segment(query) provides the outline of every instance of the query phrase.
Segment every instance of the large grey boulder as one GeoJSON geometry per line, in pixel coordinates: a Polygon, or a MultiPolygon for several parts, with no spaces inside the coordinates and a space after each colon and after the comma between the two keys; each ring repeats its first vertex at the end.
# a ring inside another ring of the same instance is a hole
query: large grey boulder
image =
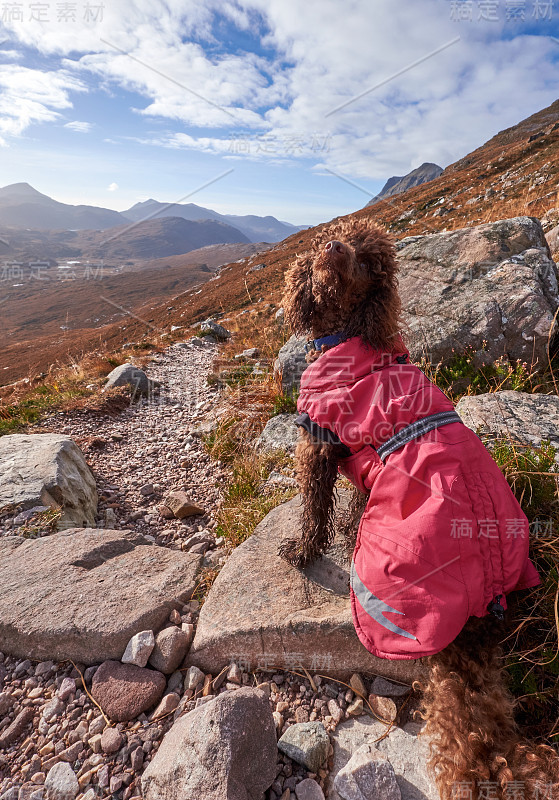
{"type": "Polygon", "coordinates": [[[455,352],[470,348],[476,355],[476,363],[491,362],[503,356],[511,360],[537,361],[537,370],[546,369],[549,331],[557,328],[553,318],[559,302],[556,265],[551,259],[540,221],[530,217],[518,217],[475,227],[405,239],[398,243],[400,268],[399,285],[407,328],[403,336],[414,360],[424,356],[432,362],[448,361],[455,352]]]}
{"type": "Polygon", "coordinates": [[[151,383],[144,371],[138,367],[130,363],[126,363],[118,366],[108,374],[104,390],[121,386],[130,386],[132,390],[132,397],[149,394],[151,383]]]}
{"type": "Polygon", "coordinates": [[[306,355],[305,347],[308,337],[304,336],[298,337],[294,335],[287,342],[278,352],[278,356],[274,364],[274,374],[281,378],[282,389],[287,395],[294,391],[298,390],[302,373],[308,366],[305,359],[306,355]]]}
{"type": "Polygon", "coordinates": [[[194,592],[196,574],[202,556],[169,550],[155,545],[135,532],[98,529],[71,529],[45,538],[30,540],[14,537],[0,538],[0,639],[2,651],[21,658],[62,661],[69,659],[87,664],[121,658],[131,637],[140,631],[160,629],[167,620],[171,609],[180,607],[194,592]]]}
{"type": "Polygon", "coordinates": [[[0,511],[13,506],[23,511],[40,505],[62,510],[59,528],[94,526],[98,499],[95,481],[81,451],[72,439],[62,435],[48,433],[44,434],[16,434],[0,437],[0,511]]]}
{"type": "Polygon", "coordinates": [[[426,673],[424,660],[389,660],[376,658],[360,643],[353,626],[350,607],[348,562],[342,543],[338,541],[329,553],[303,571],[293,567],[277,554],[282,538],[297,535],[299,528],[300,497],[296,498],[277,507],[266,516],[249,539],[234,550],[215,581],[201,610],[195,638],[187,657],[187,663],[215,673],[233,660],[252,668],[305,669],[346,679],[355,672],[378,674],[408,683],[426,673]]]}
{"type": "Polygon", "coordinates": [[[340,724],[332,734],[333,756],[333,767],[328,776],[325,794],[327,800],[345,800],[345,788],[348,782],[337,778],[343,769],[342,777],[348,774],[347,765],[354,754],[364,745],[369,745],[375,748],[381,756],[385,756],[394,769],[396,780],[401,793],[402,800],[439,800],[439,794],[432,776],[427,772],[427,764],[429,757],[429,740],[422,735],[417,735],[421,730],[421,724],[409,723],[402,728],[394,726],[386,737],[380,741],[376,741],[386,733],[387,725],[367,716],[362,716],[340,724]],[[344,795],[338,792],[336,786],[344,791],[344,795]]]}
{"type": "Polygon", "coordinates": [[[164,738],[157,753],[142,776],[142,798],[148,800],[260,800],[276,776],[277,749],[274,721],[267,697],[259,689],[241,688],[220,695],[179,718],[164,738]]]}
{"type": "Polygon", "coordinates": [[[296,414],[290,414],[286,413],[279,414],[269,419],[260,435],[256,441],[256,448],[263,451],[273,451],[282,450],[288,453],[293,453],[297,442],[298,434],[298,429],[295,424],[296,414]]]}
{"type": "Polygon", "coordinates": [[[559,451],[559,397],[553,395],[533,394],[507,390],[471,396],[463,396],[455,408],[465,424],[476,432],[491,439],[505,437],[529,445],[539,446],[542,440],[549,440],[559,451]]]}

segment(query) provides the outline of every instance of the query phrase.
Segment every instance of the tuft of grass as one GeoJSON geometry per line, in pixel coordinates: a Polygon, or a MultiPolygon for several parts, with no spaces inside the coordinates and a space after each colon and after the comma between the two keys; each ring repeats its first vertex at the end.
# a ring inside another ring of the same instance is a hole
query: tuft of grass
{"type": "Polygon", "coordinates": [[[109,391],[104,395],[98,395],[97,391],[106,376],[114,367],[124,362],[125,358],[122,353],[103,354],[94,352],[62,365],[53,365],[47,374],[30,377],[11,386],[0,387],[0,436],[25,430],[29,426],[36,424],[44,415],[59,410],[69,411],[79,408],[83,408],[115,404],[116,399],[109,391]]]}
{"type": "Polygon", "coordinates": [[[203,437],[203,442],[206,449],[210,456],[225,463],[230,464],[234,462],[236,458],[240,456],[245,446],[247,437],[246,429],[243,428],[242,421],[239,417],[231,413],[221,419],[210,433],[203,437]]]}
{"type": "Polygon", "coordinates": [[[0,400],[0,436],[16,432],[38,421],[44,413],[58,409],[77,399],[89,396],[93,393],[85,387],[66,385],[59,385],[55,383],[46,382],[31,389],[21,400],[11,403],[0,400]]]}
{"type": "Polygon", "coordinates": [[[47,536],[57,531],[62,512],[60,509],[50,508],[44,511],[36,513],[28,522],[18,528],[17,535],[27,539],[33,539],[47,536]]]}
{"type": "Polygon", "coordinates": [[[198,600],[202,606],[212,586],[220,572],[220,568],[216,567],[203,567],[198,575],[198,580],[192,596],[192,598],[198,600]]]}
{"type": "Polygon", "coordinates": [[[470,346],[461,351],[455,351],[449,362],[434,364],[422,359],[418,365],[432,381],[448,395],[455,403],[464,395],[470,395],[507,390],[530,392],[541,391],[542,377],[535,371],[534,366],[520,360],[511,363],[504,357],[485,363],[483,356],[486,343],[484,342],[481,351],[477,352],[470,346]]]}
{"type": "Polygon", "coordinates": [[[505,666],[510,678],[510,687],[518,702],[517,718],[530,736],[540,736],[559,741],[559,730],[556,730],[559,716],[559,617],[558,612],[559,584],[559,467],[555,460],[557,450],[544,440],[538,447],[523,445],[508,438],[485,441],[493,457],[503,472],[530,522],[530,556],[542,578],[542,584],[531,591],[510,596],[511,631],[503,643],[505,647],[505,666]]]}
{"type": "Polygon", "coordinates": [[[543,440],[538,447],[524,445],[507,438],[499,438],[487,441],[493,457],[503,472],[529,519],[544,515],[559,513],[559,465],[555,462],[556,450],[548,440],[543,440]]]}
{"type": "Polygon", "coordinates": [[[285,393],[279,392],[273,399],[273,414],[276,415],[286,413],[296,413],[297,409],[297,404],[298,392],[294,391],[290,393],[285,393]]]}
{"type": "Polygon", "coordinates": [[[226,489],[217,517],[217,534],[223,536],[232,547],[237,547],[249,537],[262,519],[276,506],[292,498],[296,492],[293,488],[278,488],[265,493],[263,489],[263,484],[274,466],[280,466],[269,458],[244,457],[235,463],[231,479],[226,489]]]}
{"type": "Polygon", "coordinates": [[[230,368],[222,368],[218,373],[212,372],[208,377],[207,381],[208,385],[223,388],[227,386],[232,387],[244,386],[253,376],[254,365],[246,364],[234,366],[230,368]]]}

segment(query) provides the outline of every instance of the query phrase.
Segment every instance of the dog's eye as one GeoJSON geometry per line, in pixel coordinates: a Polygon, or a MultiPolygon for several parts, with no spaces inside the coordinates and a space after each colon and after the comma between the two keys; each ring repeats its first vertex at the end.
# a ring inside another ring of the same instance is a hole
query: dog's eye
{"type": "Polygon", "coordinates": [[[360,267],[365,268],[366,268],[366,264],[363,262],[361,262],[360,265],[360,267]]]}

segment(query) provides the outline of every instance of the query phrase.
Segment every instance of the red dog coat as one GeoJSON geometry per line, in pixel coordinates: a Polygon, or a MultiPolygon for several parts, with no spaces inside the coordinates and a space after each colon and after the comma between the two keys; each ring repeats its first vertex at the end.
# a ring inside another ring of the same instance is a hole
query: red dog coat
{"type": "Polygon", "coordinates": [[[363,645],[376,656],[391,659],[411,659],[437,653],[455,639],[470,616],[483,617],[491,610],[498,615],[506,608],[505,593],[540,584],[538,572],[528,557],[529,523],[502,473],[477,435],[457,419],[451,401],[409,360],[409,351],[403,346],[395,353],[375,351],[356,336],[326,351],[302,374],[298,424],[329,441],[341,441],[350,454],[340,460],[339,471],[363,492],[372,492],[359,527],[351,570],[351,598],[354,626],[363,645]],[[381,445],[410,424],[435,414],[441,426],[416,435],[403,446],[396,441],[384,454],[381,445]]]}

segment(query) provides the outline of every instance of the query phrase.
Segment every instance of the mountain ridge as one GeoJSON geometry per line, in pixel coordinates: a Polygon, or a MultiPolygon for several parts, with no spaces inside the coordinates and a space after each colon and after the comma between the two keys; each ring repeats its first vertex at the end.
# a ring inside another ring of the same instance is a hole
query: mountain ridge
{"type": "Polygon", "coordinates": [[[276,242],[304,228],[306,226],[296,226],[279,220],[271,215],[262,217],[255,215],[239,215],[221,214],[210,209],[191,203],[184,204],[178,203],[162,203],[151,198],[145,201],[137,203],[123,212],[127,217],[133,220],[139,220],[147,211],[149,218],[175,216],[194,221],[208,218],[224,222],[236,228],[253,242],[264,241],[276,242]]]}

